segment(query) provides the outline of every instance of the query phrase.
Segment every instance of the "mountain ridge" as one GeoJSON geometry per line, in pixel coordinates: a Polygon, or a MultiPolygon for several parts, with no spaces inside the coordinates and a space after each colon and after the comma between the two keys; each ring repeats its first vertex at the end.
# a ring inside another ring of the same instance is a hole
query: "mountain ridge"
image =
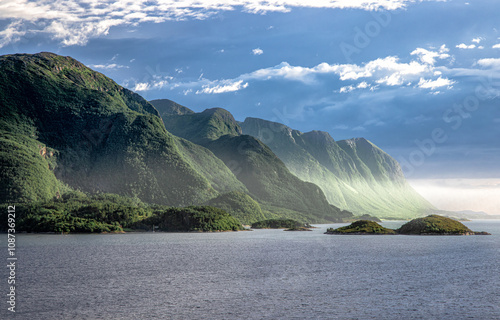
{"type": "Polygon", "coordinates": [[[202,112],[182,115],[171,115],[170,110],[164,110],[157,100],[152,102],[159,108],[161,113],[166,115],[163,120],[167,129],[175,135],[191,141],[209,149],[230,168],[234,174],[246,187],[253,198],[259,201],[263,209],[273,212],[278,208],[284,208],[311,218],[320,217],[325,220],[340,221],[343,216],[347,217],[351,214],[330,205],[321,190],[316,185],[303,181],[291,174],[282,161],[261,141],[249,135],[243,135],[240,126],[229,112],[220,108],[207,109],[202,112]]]}
{"type": "Polygon", "coordinates": [[[317,184],[325,193],[329,202],[336,206],[359,215],[368,214],[384,218],[409,218],[427,214],[434,207],[414,191],[407,182],[398,163],[374,144],[364,138],[356,138],[345,140],[335,141],[327,132],[315,131],[304,133],[275,122],[254,118],[248,118],[240,124],[245,134],[249,134],[264,140],[269,147],[280,157],[293,174],[304,180],[317,184]]]}

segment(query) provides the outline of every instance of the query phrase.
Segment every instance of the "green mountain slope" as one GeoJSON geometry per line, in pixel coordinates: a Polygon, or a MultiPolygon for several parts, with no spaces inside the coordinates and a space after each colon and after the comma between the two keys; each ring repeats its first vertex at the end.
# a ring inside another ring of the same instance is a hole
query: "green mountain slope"
{"type": "Polygon", "coordinates": [[[242,192],[234,191],[222,195],[207,202],[206,205],[216,207],[224,210],[229,213],[236,218],[243,224],[250,224],[254,222],[266,219],[266,217],[261,208],[259,204],[247,194],[242,192]]]}
{"type": "Polygon", "coordinates": [[[210,183],[185,160],[178,148],[175,137],[166,131],[157,110],[140,96],[118,85],[110,79],[86,67],[74,59],[49,53],[41,53],[32,55],[24,54],[0,56],[0,125],[2,173],[1,202],[47,199],[57,195],[62,182],[74,188],[92,192],[108,192],[139,198],[146,202],[173,205],[185,205],[203,202],[218,195],[210,183]]]}
{"type": "MultiPolygon", "coordinates": [[[[175,142],[180,152],[184,158],[195,170],[203,175],[210,183],[215,190],[221,193],[226,193],[234,191],[244,192],[248,192],[245,186],[238,180],[227,166],[208,149],[188,140],[195,140],[197,139],[192,137],[202,134],[198,132],[189,132],[196,127],[190,124],[189,120],[198,121],[194,112],[186,107],[167,99],[152,100],[151,102],[166,121],[172,118],[183,122],[183,129],[188,133],[176,134],[190,139],[186,139],[175,136],[175,142]],[[189,115],[189,117],[177,117],[175,116],[189,115]]],[[[218,112],[225,113],[225,117],[234,122],[233,116],[221,109],[218,112]]],[[[210,135],[206,130],[203,135],[210,135]]],[[[214,126],[207,123],[206,127],[214,126]]],[[[169,127],[168,121],[166,126],[169,127]]],[[[205,119],[210,119],[206,116],[205,119]]]]}
{"type": "MultiPolygon", "coordinates": [[[[206,110],[200,113],[188,113],[183,115],[173,114],[167,110],[162,113],[167,115],[163,117],[166,128],[175,135],[199,144],[209,149],[230,168],[233,173],[245,186],[253,198],[259,202],[264,210],[275,217],[286,217],[311,221],[338,221],[351,215],[329,204],[321,190],[314,184],[302,181],[291,173],[284,164],[265,144],[253,137],[246,135],[241,135],[241,128],[228,111],[218,108],[206,110]]],[[[158,101],[152,101],[154,105],[158,105],[158,101]]]]}
{"type": "Polygon", "coordinates": [[[209,150],[206,148],[179,137],[175,137],[175,143],[180,153],[188,164],[189,163],[196,171],[204,176],[210,183],[213,188],[220,193],[226,193],[234,191],[244,192],[248,192],[247,188],[236,177],[226,165],[209,150]]]}
{"type": "MultiPolygon", "coordinates": [[[[181,137],[198,144],[203,145],[220,137],[225,135],[236,136],[241,135],[241,129],[240,127],[232,115],[226,110],[219,108],[212,108],[199,113],[173,114],[163,113],[163,120],[167,129],[171,131],[175,135],[181,137]]],[[[155,106],[159,105],[159,100],[151,101],[155,106]]]]}
{"type": "Polygon", "coordinates": [[[395,217],[403,217],[407,218],[424,215],[434,208],[425,200],[408,185],[398,163],[383,151],[367,140],[362,138],[336,142],[328,133],[317,131],[303,133],[281,124],[254,118],[247,118],[241,125],[243,133],[251,135],[265,142],[286,165],[290,171],[303,180],[317,184],[324,192],[328,200],[331,204],[359,215],[368,214],[386,218],[395,217]]]}

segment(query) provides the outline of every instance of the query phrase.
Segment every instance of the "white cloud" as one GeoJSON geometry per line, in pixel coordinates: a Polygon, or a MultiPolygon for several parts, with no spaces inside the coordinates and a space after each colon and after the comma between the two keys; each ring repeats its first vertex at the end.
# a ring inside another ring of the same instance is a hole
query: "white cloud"
{"type": "Polygon", "coordinates": [[[480,44],[479,43],[483,40],[485,39],[482,37],[478,37],[473,39],[472,38],[472,42],[480,44]]]}
{"type": "Polygon", "coordinates": [[[245,12],[256,14],[264,14],[268,12],[288,12],[294,8],[315,8],[375,10],[398,10],[418,1],[412,0],[320,0],[313,1],[285,0],[176,0],[101,0],[60,0],[56,1],[48,0],[18,0],[14,1],[0,1],[0,19],[12,22],[6,29],[0,32],[0,47],[16,41],[26,33],[43,32],[67,46],[76,45],[85,45],[89,39],[106,35],[112,26],[129,26],[133,27],[145,22],[160,23],[169,20],[206,19],[221,11],[228,11],[241,10],[245,12]],[[30,22],[30,28],[26,30],[24,22],[30,22]]]}
{"type": "Polygon", "coordinates": [[[351,92],[356,89],[355,88],[355,87],[351,85],[349,86],[345,86],[340,88],[339,92],[342,93],[347,93],[351,92]]]}
{"type": "Polygon", "coordinates": [[[404,81],[401,76],[400,74],[395,73],[391,75],[377,80],[375,81],[380,84],[384,84],[388,86],[398,86],[402,85],[404,81]]]}
{"type": "Polygon", "coordinates": [[[476,45],[474,44],[467,45],[464,43],[460,43],[462,44],[456,45],[457,48],[462,49],[472,49],[476,48],[476,45]]]}
{"type": "Polygon", "coordinates": [[[424,89],[429,89],[434,90],[437,88],[444,87],[448,87],[452,86],[455,82],[455,81],[445,78],[439,77],[438,79],[434,80],[426,80],[423,78],[421,78],[417,86],[424,89]]]}
{"type": "Polygon", "coordinates": [[[369,84],[365,81],[361,82],[356,85],[352,85],[341,87],[339,91],[341,93],[348,93],[353,91],[357,89],[364,89],[371,88],[371,85],[369,84]]]}
{"type": "Polygon", "coordinates": [[[496,44],[492,46],[493,47],[491,48],[500,49],[500,43],[498,44],[496,44]]]}
{"type": "Polygon", "coordinates": [[[243,80],[238,80],[240,81],[230,82],[226,84],[217,85],[212,87],[208,85],[204,86],[202,90],[197,90],[196,94],[206,93],[204,94],[217,94],[231,92],[239,91],[240,90],[248,87],[248,83],[243,83],[243,80]]]}
{"type": "Polygon", "coordinates": [[[500,68],[500,58],[488,58],[484,59],[481,59],[477,61],[477,65],[484,67],[496,68],[500,68]]]}
{"type": "Polygon", "coordinates": [[[449,52],[449,49],[445,46],[447,45],[442,45],[439,50],[438,52],[432,51],[426,49],[420,48],[415,49],[411,54],[412,55],[417,55],[419,58],[421,62],[431,65],[434,65],[436,61],[436,58],[441,59],[445,59],[450,57],[450,55],[446,52],[449,52]]]}
{"type": "Polygon", "coordinates": [[[113,64],[109,64],[103,65],[104,64],[94,65],[89,65],[90,68],[99,69],[104,69],[108,70],[113,69],[130,68],[127,66],[114,64],[113,62],[113,64]]]}
{"type": "Polygon", "coordinates": [[[370,85],[366,82],[364,81],[360,83],[357,85],[357,88],[362,89],[368,88],[369,86],[370,85]]]}
{"type": "Polygon", "coordinates": [[[10,43],[14,43],[19,41],[26,33],[26,32],[23,28],[22,21],[18,20],[11,23],[7,26],[4,30],[0,31],[0,48],[10,43]]]}
{"type": "Polygon", "coordinates": [[[338,75],[340,80],[344,81],[368,78],[382,79],[393,76],[391,79],[399,78],[403,79],[429,73],[433,67],[414,61],[405,63],[399,62],[399,57],[390,56],[385,58],[380,58],[369,62],[363,65],[349,64],[334,64],[322,63],[310,68],[311,67],[292,66],[285,61],[275,67],[260,69],[251,73],[240,76],[241,79],[248,80],[254,79],[265,80],[280,78],[308,83],[314,83],[315,79],[314,76],[324,74],[334,74],[338,75]]]}
{"type": "MultiPolygon", "coordinates": [[[[190,82],[176,83],[168,83],[172,78],[152,79],[146,87],[144,83],[137,84],[136,88],[144,90],[156,89],[166,87],[173,89],[178,88],[182,90],[193,89],[189,92],[212,94],[238,91],[246,88],[251,81],[278,81],[282,80],[297,81],[309,85],[313,85],[332,77],[344,82],[358,82],[356,83],[348,83],[340,88],[338,92],[345,93],[360,89],[378,90],[382,86],[410,86],[414,83],[418,83],[421,88],[436,88],[442,86],[449,86],[455,82],[443,77],[443,73],[450,73],[452,69],[448,69],[444,67],[436,67],[432,64],[414,60],[402,63],[399,58],[394,56],[390,56],[373,60],[361,65],[353,64],[329,64],[324,62],[312,67],[293,66],[285,61],[273,67],[259,69],[252,72],[240,75],[232,79],[211,80],[203,78],[203,74],[196,80],[190,82]],[[160,85],[158,84],[159,80],[166,80],[160,85]]],[[[432,62],[428,57],[432,56],[432,59],[448,58],[447,47],[443,46],[432,55],[429,50],[422,49],[413,54],[418,56],[418,60],[422,59],[432,62]]]]}
{"type": "Polygon", "coordinates": [[[262,55],[264,53],[262,49],[258,48],[252,50],[253,55],[262,55]]]}
{"type": "Polygon", "coordinates": [[[133,91],[146,91],[150,89],[150,85],[147,83],[136,83],[134,88],[133,91]]]}

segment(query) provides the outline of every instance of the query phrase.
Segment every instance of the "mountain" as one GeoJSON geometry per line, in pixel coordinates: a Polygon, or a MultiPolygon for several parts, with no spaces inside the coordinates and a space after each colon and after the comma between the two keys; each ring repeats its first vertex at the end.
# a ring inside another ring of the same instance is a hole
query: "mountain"
{"type": "MultiPolygon", "coordinates": [[[[157,110],[148,102],[138,95],[122,87],[103,75],[88,68],[74,59],[49,53],[5,55],[0,57],[0,160],[2,165],[1,176],[0,203],[46,200],[56,196],[70,188],[84,191],[114,193],[138,198],[146,202],[170,205],[187,205],[205,202],[219,194],[206,178],[186,158],[186,154],[197,148],[180,141],[166,130],[157,110]]],[[[239,189],[245,190],[241,183],[239,189]]]]}
{"type": "Polygon", "coordinates": [[[336,142],[326,133],[318,131],[303,133],[278,124],[250,118],[239,124],[227,110],[216,108],[197,113],[170,100],[155,100],[151,103],[98,72],[93,71],[74,59],[49,53],[4,55],[0,57],[0,203],[47,201],[76,190],[92,193],[113,193],[150,204],[177,206],[211,204],[230,211],[247,223],[262,219],[289,218],[302,222],[329,222],[352,218],[351,209],[358,214],[376,214],[384,217],[415,213],[426,205],[406,183],[397,162],[367,140],[359,139],[336,142]]]}
{"type": "Polygon", "coordinates": [[[282,124],[255,118],[248,118],[240,124],[244,134],[254,136],[267,144],[273,151],[286,165],[291,172],[301,179],[314,183],[322,189],[330,203],[340,208],[351,211],[357,215],[368,214],[384,218],[408,218],[425,215],[435,208],[410,187],[405,179],[400,166],[395,160],[368,140],[361,138],[339,141],[335,141],[327,132],[313,131],[305,133],[290,128],[282,124]]]}
{"type": "Polygon", "coordinates": [[[185,114],[178,114],[169,110],[170,102],[160,100],[150,101],[161,112],[167,130],[175,135],[206,147],[220,159],[246,187],[251,197],[258,201],[265,213],[272,217],[273,213],[279,217],[294,218],[301,220],[316,221],[338,221],[352,215],[329,204],[324,194],[318,186],[301,180],[291,173],[280,159],[261,141],[249,135],[242,135],[242,129],[232,115],[226,110],[219,108],[208,109],[199,113],[186,112],[185,114]]]}

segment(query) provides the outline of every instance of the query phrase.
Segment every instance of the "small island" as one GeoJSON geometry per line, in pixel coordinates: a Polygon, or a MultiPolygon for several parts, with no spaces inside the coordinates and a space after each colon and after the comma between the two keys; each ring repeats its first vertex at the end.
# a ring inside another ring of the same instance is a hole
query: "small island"
{"type": "Polygon", "coordinates": [[[347,226],[335,229],[331,228],[327,229],[326,234],[340,234],[344,235],[348,234],[361,235],[370,235],[374,234],[379,235],[393,235],[397,234],[396,231],[382,226],[376,222],[367,220],[358,220],[347,226]]]}
{"type": "Polygon", "coordinates": [[[305,224],[292,219],[270,219],[256,222],[251,225],[251,229],[287,229],[284,231],[311,231],[311,225],[307,223],[305,224]]]}
{"type": "Polygon", "coordinates": [[[397,234],[408,235],[491,235],[487,232],[476,232],[471,230],[460,222],[447,217],[436,215],[431,215],[426,217],[414,219],[395,230],[383,227],[374,221],[360,220],[352,223],[351,225],[335,229],[329,228],[324,234],[335,234],[368,235],[376,234],[379,235],[393,235],[397,234]]]}
{"type": "Polygon", "coordinates": [[[460,222],[456,220],[447,217],[436,215],[429,215],[429,216],[412,220],[400,227],[397,231],[399,234],[412,235],[490,235],[486,232],[474,232],[460,222]]]}

